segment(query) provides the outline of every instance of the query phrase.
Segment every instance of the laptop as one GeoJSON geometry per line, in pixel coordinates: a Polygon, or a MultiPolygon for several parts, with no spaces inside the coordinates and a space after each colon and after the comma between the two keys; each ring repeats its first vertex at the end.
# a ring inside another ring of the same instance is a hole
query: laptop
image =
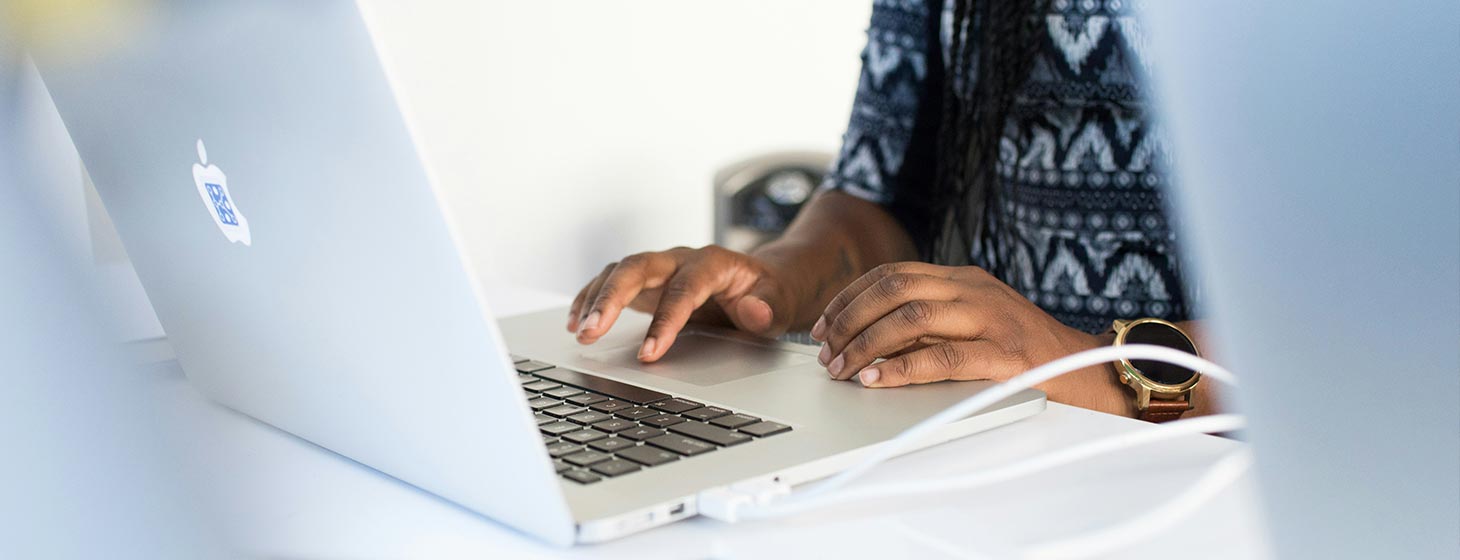
{"type": "MultiPolygon", "coordinates": [[[[33,51],[38,66],[188,378],[202,393],[225,405],[555,545],[604,541],[695,515],[698,493],[739,483],[774,479],[794,484],[827,476],[916,422],[990,386],[987,382],[948,383],[879,392],[828,380],[811,347],[758,339],[713,329],[690,329],[658,364],[641,365],[634,356],[649,317],[631,313],[595,346],[580,346],[563,329],[564,308],[494,321],[461,252],[355,3],[347,0],[202,2],[169,0],[112,6],[104,25],[60,22],[33,51]]],[[[1029,390],[924,439],[923,447],[1019,420],[1044,410],[1044,394],[1029,390]]],[[[525,267],[503,265],[495,272],[512,277],[525,267]]]]}

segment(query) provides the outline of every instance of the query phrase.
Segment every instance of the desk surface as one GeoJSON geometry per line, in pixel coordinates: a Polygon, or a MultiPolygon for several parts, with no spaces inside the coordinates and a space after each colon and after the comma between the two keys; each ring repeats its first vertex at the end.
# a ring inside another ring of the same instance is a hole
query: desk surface
{"type": "MultiPolygon", "coordinates": [[[[886,500],[829,511],[818,511],[783,520],[732,525],[697,518],[607,544],[565,550],[551,549],[488,519],[352,461],[208,401],[189,385],[175,361],[150,365],[148,383],[155,387],[159,410],[181,427],[182,460],[203,505],[212,513],[222,537],[249,552],[271,557],[314,557],[665,558],[864,557],[975,558],[1101,527],[1148,509],[1197,478],[1216,458],[1241,443],[1200,435],[1063,467],[990,487],[929,497],[886,500]]],[[[866,477],[864,483],[956,473],[976,467],[997,465],[1091,439],[1148,428],[1138,421],[1051,403],[1049,409],[1036,417],[893,460],[866,477]]],[[[1180,534],[1157,537],[1121,555],[1178,551],[1191,558],[1255,558],[1267,556],[1254,481],[1249,474],[1186,521],[1180,534]]],[[[519,303],[502,314],[527,311],[535,304],[519,303]]]]}

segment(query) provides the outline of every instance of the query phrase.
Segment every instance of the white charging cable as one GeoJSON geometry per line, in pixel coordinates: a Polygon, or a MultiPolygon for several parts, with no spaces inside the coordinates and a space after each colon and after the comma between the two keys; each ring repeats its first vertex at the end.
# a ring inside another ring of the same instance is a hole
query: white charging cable
{"type": "Polygon", "coordinates": [[[855,488],[805,499],[796,499],[800,494],[792,494],[793,499],[770,501],[763,506],[746,509],[737,512],[742,520],[769,518],[796,514],[811,510],[876,499],[967,490],[1026,476],[1101,455],[1199,433],[1217,433],[1237,430],[1245,427],[1245,420],[1239,415],[1213,415],[1169,422],[1151,429],[1087,442],[1002,465],[962,474],[934,478],[900,481],[855,488]]]}
{"type": "Polygon", "coordinates": [[[1241,417],[1224,415],[1171,422],[1151,430],[1134,432],[1083,444],[1021,461],[1004,467],[957,476],[916,482],[897,483],[868,488],[838,498],[831,495],[879,464],[897,455],[933,430],[983,410],[1025,389],[1070,372],[1123,359],[1155,360],[1182,366],[1227,384],[1236,385],[1236,377],[1220,365],[1182,351],[1154,345],[1124,345],[1087,350],[1049,362],[992,387],[918,423],[892,439],[875,446],[856,465],[794,494],[786,484],[758,483],[702,492],[698,497],[699,514],[728,522],[788,515],[836,503],[902,494],[906,492],[930,492],[973,487],[1014,478],[1104,453],[1197,432],[1224,432],[1242,427],[1241,417]]]}

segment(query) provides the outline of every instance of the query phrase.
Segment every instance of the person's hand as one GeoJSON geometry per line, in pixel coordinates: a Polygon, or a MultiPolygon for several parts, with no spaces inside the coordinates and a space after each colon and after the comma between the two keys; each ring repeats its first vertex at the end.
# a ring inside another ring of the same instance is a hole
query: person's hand
{"type": "Polygon", "coordinates": [[[726,325],[760,336],[776,336],[786,331],[792,319],[791,295],[768,264],[753,257],[716,246],[708,246],[700,249],[676,248],[665,251],[635,254],[608,266],[578,293],[570,310],[567,329],[575,333],[580,343],[591,344],[608,332],[625,307],[654,314],[638,357],[645,362],[657,361],[672,346],[678,334],[689,321],[726,325]]]}
{"type": "MultiPolygon", "coordinates": [[[[824,342],[819,359],[834,379],[843,380],[857,376],[864,386],[880,388],[949,380],[1008,379],[1031,368],[1072,353],[1106,344],[1101,338],[1064,325],[1011,288],[980,268],[938,266],[913,262],[883,265],[862,276],[834,297],[811,332],[813,338],[824,342]]],[[[1042,386],[1054,400],[1121,413],[1125,406],[1111,368],[1098,367],[1058,378],[1042,386]]]]}

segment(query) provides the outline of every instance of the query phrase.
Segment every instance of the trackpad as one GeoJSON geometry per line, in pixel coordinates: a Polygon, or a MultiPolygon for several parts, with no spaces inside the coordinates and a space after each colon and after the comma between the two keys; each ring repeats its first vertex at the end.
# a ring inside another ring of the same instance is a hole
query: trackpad
{"type": "Polygon", "coordinates": [[[701,386],[709,386],[815,362],[813,357],[764,345],[702,333],[682,333],[663,358],[654,363],[642,363],[637,359],[638,345],[618,347],[584,355],[587,359],[607,365],[672,378],[679,381],[701,386]]]}

